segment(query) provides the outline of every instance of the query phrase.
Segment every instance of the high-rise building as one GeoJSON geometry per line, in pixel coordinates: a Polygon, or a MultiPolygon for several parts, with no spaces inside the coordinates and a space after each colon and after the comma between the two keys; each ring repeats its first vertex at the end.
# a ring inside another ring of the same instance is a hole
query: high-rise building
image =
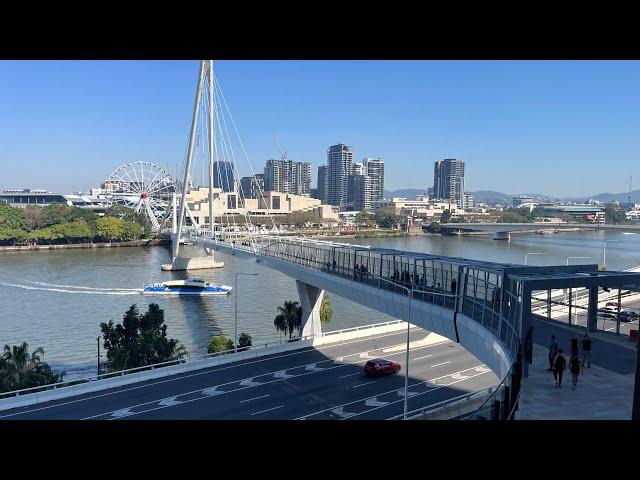
{"type": "Polygon", "coordinates": [[[328,188],[327,203],[335,206],[346,207],[347,201],[347,190],[348,176],[353,172],[353,151],[351,147],[343,144],[338,144],[329,147],[327,153],[328,165],[328,188]]]}
{"type": "Polygon", "coordinates": [[[384,193],[384,161],[379,158],[365,158],[364,160],[365,174],[369,177],[371,194],[370,202],[372,206],[383,199],[384,193]]]}
{"type": "Polygon", "coordinates": [[[434,167],[434,195],[435,199],[448,202],[455,203],[462,209],[464,202],[463,198],[464,188],[464,169],[465,165],[463,161],[452,159],[445,159],[440,161],[436,161],[434,167]]]}
{"type": "Polygon", "coordinates": [[[371,185],[369,176],[362,174],[354,174],[348,176],[347,187],[347,203],[346,208],[359,211],[364,210],[371,210],[371,185]]]}
{"type": "Polygon", "coordinates": [[[256,174],[255,177],[251,176],[246,177],[242,177],[240,182],[242,194],[243,194],[244,198],[248,198],[255,199],[260,198],[260,192],[264,190],[264,174],[256,174]]]}
{"type": "Polygon", "coordinates": [[[297,162],[286,159],[269,159],[264,170],[264,176],[265,190],[300,195],[308,195],[310,192],[311,170],[311,164],[304,162],[297,162]]]}
{"type": "Polygon", "coordinates": [[[354,163],[353,165],[352,174],[355,175],[366,175],[366,173],[365,168],[363,163],[354,163]]]}
{"type": "Polygon", "coordinates": [[[474,208],[475,204],[474,200],[474,196],[472,192],[464,192],[463,197],[463,209],[466,209],[465,210],[474,208]]]}
{"type": "Polygon", "coordinates": [[[234,171],[232,162],[226,161],[217,161],[213,163],[213,184],[214,188],[221,188],[225,192],[235,192],[236,190],[234,171]]]}
{"type": "Polygon", "coordinates": [[[318,167],[317,194],[316,198],[320,200],[324,203],[327,203],[328,197],[328,168],[326,165],[318,167]]]}

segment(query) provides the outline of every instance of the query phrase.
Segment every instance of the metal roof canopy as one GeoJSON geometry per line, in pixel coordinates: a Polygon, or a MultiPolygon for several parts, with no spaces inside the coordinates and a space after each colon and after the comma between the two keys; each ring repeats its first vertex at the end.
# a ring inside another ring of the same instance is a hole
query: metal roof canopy
{"type": "Polygon", "coordinates": [[[544,290],[564,288],[615,287],[633,290],[640,290],[640,273],[634,272],[604,272],[595,270],[594,272],[577,272],[572,274],[567,271],[564,275],[559,272],[555,273],[532,275],[522,274],[508,275],[511,279],[523,282],[529,290],[544,290]]]}

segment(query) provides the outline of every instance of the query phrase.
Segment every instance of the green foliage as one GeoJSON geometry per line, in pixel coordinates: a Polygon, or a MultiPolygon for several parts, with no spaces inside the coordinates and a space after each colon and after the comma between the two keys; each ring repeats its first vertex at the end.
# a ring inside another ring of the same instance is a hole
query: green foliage
{"type": "Polygon", "coordinates": [[[143,228],[136,222],[124,220],[122,228],[122,239],[126,241],[139,239],[143,233],[143,228]]]}
{"type": "Polygon", "coordinates": [[[108,371],[115,371],[181,359],[188,354],[185,348],[175,339],[168,338],[166,333],[167,327],[164,323],[164,311],[156,304],[152,303],[148,307],[148,311],[141,315],[134,303],[123,316],[123,323],[114,325],[113,321],[100,324],[103,337],[103,345],[107,353],[107,363],[106,367],[108,371]]]}
{"type": "Polygon", "coordinates": [[[357,225],[366,227],[370,228],[375,226],[376,224],[372,219],[372,214],[368,212],[363,211],[356,213],[355,221],[357,225]]]}
{"type": "Polygon", "coordinates": [[[452,217],[451,211],[449,209],[445,209],[442,214],[440,219],[440,223],[451,223],[452,217]]]}
{"type": "Polygon", "coordinates": [[[399,215],[397,215],[393,209],[384,209],[376,211],[374,215],[373,220],[379,227],[384,228],[396,228],[397,224],[400,223],[403,217],[399,215]]]}
{"type": "Polygon", "coordinates": [[[24,243],[28,238],[28,234],[26,231],[19,229],[4,229],[0,228],[0,243],[5,243],[13,245],[17,243],[24,243]]]}
{"type": "Polygon", "coordinates": [[[16,207],[6,204],[0,204],[0,229],[14,229],[25,230],[27,227],[27,219],[24,211],[22,208],[16,207]]]}
{"type": "Polygon", "coordinates": [[[234,350],[234,345],[232,340],[227,338],[223,335],[215,335],[211,340],[207,347],[207,351],[211,354],[224,352],[231,353],[231,350],[234,350]]]}
{"type": "Polygon", "coordinates": [[[325,293],[322,300],[320,308],[320,317],[321,323],[325,324],[330,323],[332,319],[333,311],[331,305],[331,301],[329,295],[325,293]]]}
{"type": "Polygon", "coordinates": [[[274,325],[278,331],[282,331],[285,335],[289,334],[289,339],[291,339],[294,331],[297,330],[299,333],[301,329],[302,309],[298,302],[294,301],[285,301],[283,306],[279,306],[278,309],[279,314],[274,318],[274,325]]]}
{"type": "Polygon", "coordinates": [[[38,228],[40,224],[41,220],[41,216],[43,208],[36,205],[27,205],[24,210],[26,218],[27,226],[28,231],[32,231],[38,228]]]}
{"type": "Polygon", "coordinates": [[[28,344],[25,342],[18,346],[13,346],[5,345],[3,354],[0,357],[0,392],[6,392],[16,390],[57,383],[63,380],[65,372],[59,373],[53,373],[50,366],[41,359],[44,355],[44,350],[40,347],[33,351],[30,356],[28,352],[28,344]]]}
{"type": "Polygon", "coordinates": [[[144,238],[149,238],[153,236],[152,225],[143,212],[136,213],[133,209],[118,205],[113,205],[106,210],[105,215],[122,219],[126,222],[133,222],[139,225],[142,230],[140,236],[144,238]]]}
{"type": "Polygon", "coordinates": [[[124,233],[124,221],[120,218],[108,216],[104,216],[96,220],[96,235],[101,239],[110,241],[122,238],[124,233]]]}
{"type": "Polygon", "coordinates": [[[625,222],[626,218],[624,211],[620,208],[619,204],[611,202],[605,205],[605,222],[609,224],[616,224],[625,222]]]}
{"type": "Polygon", "coordinates": [[[92,238],[93,234],[86,221],[82,220],[77,221],[59,224],[54,225],[34,231],[29,234],[29,238],[34,241],[41,243],[52,243],[63,238],[67,243],[88,241],[92,238]]]}
{"type": "Polygon", "coordinates": [[[243,332],[239,335],[238,342],[238,351],[242,351],[247,350],[252,346],[252,337],[248,334],[244,332],[243,332]]]}
{"type": "Polygon", "coordinates": [[[498,223],[529,223],[532,221],[517,211],[513,209],[509,209],[499,213],[498,217],[496,221],[498,223]]]}
{"type": "Polygon", "coordinates": [[[289,214],[285,215],[281,218],[276,218],[276,223],[281,224],[290,225],[294,225],[297,227],[302,227],[308,224],[314,223],[318,221],[313,212],[309,211],[297,211],[289,214]]]}
{"type": "Polygon", "coordinates": [[[440,233],[441,231],[441,227],[439,222],[431,222],[427,228],[427,230],[431,233],[440,233]]]}

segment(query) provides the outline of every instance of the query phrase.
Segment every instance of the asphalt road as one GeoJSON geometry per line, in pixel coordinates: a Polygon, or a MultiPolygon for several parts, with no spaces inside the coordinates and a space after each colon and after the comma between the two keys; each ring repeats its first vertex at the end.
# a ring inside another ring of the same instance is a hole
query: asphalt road
{"type": "MultiPolygon", "coordinates": [[[[384,419],[403,413],[406,332],[397,332],[343,342],[315,348],[308,348],[211,368],[33,406],[0,412],[0,420],[19,419],[80,419],[85,420],[154,419],[384,419]],[[377,378],[364,377],[363,367],[367,359],[381,357],[400,362],[402,367],[400,374],[377,378]]],[[[459,345],[416,328],[412,329],[409,372],[409,411],[498,384],[499,380],[494,373],[459,345]]]]}
{"type": "MultiPolygon", "coordinates": [[[[597,322],[597,329],[612,332],[616,332],[616,319],[612,317],[606,317],[599,311],[597,322]]],[[[586,327],[587,323],[587,311],[584,309],[577,309],[572,311],[572,324],[586,327]]],[[[631,322],[620,322],[620,335],[629,336],[630,329],[638,329],[638,319],[631,322]]],[[[624,299],[622,301],[622,308],[640,312],[640,300],[631,301],[624,299]]],[[[560,316],[553,318],[553,320],[568,323],[568,312],[560,316]]],[[[539,313],[539,315],[544,315],[544,313],[539,313]]]]}

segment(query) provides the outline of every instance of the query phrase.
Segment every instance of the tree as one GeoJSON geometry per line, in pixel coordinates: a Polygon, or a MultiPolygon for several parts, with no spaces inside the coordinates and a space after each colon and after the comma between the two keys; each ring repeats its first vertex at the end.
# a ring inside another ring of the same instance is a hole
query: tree
{"type": "Polygon", "coordinates": [[[228,338],[221,334],[213,337],[207,347],[207,350],[209,354],[225,352],[230,353],[234,349],[234,345],[232,339],[226,339],[228,338]]]}
{"type": "Polygon", "coordinates": [[[37,229],[40,223],[40,219],[42,212],[42,207],[35,205],[27,205],[24,210],[25,216],[26,216],[27,228],[30,231],[37,229]]]}
{"type": "Polygon", "coordinates": [[[499,213],[499,215],[497,219],[497,223],[530,223],[530,219],[528,222],[528,219],[516,211],[511,209],[509,209],[499,213]]]}
{"type": "Polygon", "coordinates": [[[450,223],[452,219],[452,215],[450,210],[449,209],[445,209],[442,214],[440,219],[440,223],[450,223]]]}
{"type": "Polygon", "coordinates": [[[178,340],[167,338],[167,326],[164,322],[164,311],[156,304],[152,303],[148,307],[148,311],[141,315],[138,310],[136,304],[132,305],[124,315],[122,324],[114,325],[113,321],[99,324],[105,341],[103,345],[107,353],[107,371],[114,371],[182,359],[188,354],[184,346],[180,344],[178,340]]]}
{"type": "Polygon", "coordinates": [[[4,229],[0,228],[0,243],[8,243],[13,245],[17,243],[22,243],[28,239],[28,234],[26,231],[19,229],[4,229]]]}
{"type": "Polygon", "coordinates": [[[402,216],[396,214],[393,209],[383,209],[377,211],[374,215],[373,220],[379,227],[384,228],[395,228],[400,221],[402,220],[402,216]]]}
{"type": "Polygon", "coordinates": [[[143,233],[143,229],[138,223],[131,221],[123,220],[123,229],[122,238],[125,240],[135,240],[141,237],[143,233]]]}
{"type": "Polygon", "coordinates": [[[440,233],[441,231],[440,223],[436,222],[431,222],[427,228],[427,230],[431,233],[440,233]]]}
{"type": "Polygon", "coordinates": [[[107,240],[113,240],[122,238],[124,231],[124,221],[119,218],[108,216],[100,217],[96,222],[96,233],[98,237],[107,240]]]}
{"type": "Polygon", "coordinates": [[[244,332],[242,332],[239,337],[238,340],[238,351],[242,351],[247,350],[252,346],[252,337],[248,334],[244,332]]]}
{"type": "Polygon", "coordinates": [[[0,204],[0,229],[18,229],[25,230],[27,227],[27,219],[23,209],[6,204],[0,204]]]}
{"type": "Polygon", "coordinates": [[[5,345],[3,354],[0,357],[0,392],[4,392],[57,383],[63,380],[65,372],[57,373],[53,373],[50,366],[41,359],[44,355],[44,350],[40,347],[33,351],[30,356],[28,352],[28,344],[24,341],[21,345],[11,346],[5,345]]]}
{"type": "Polygon", "coordinates": [[[283,306],[279,306],[278,309],[279,314],[274,318],[274,325],[278,331],[282,331],[285,335],[289,334],[289,338],[290,340],[295,329],[300,333],[302,314],[302,309],[298,302],[294,301],[285,301],[283,306]]]}
{"type": "Polygon", "coordinates": [[[621,223],[626,220],[626,216],[620,207],[618,203],[612,202],[605,205],[605,223],[616,224],[621,223]]]}
{"type": "Polygon", "coordinates": [[[325,324],[330,323],[332,319],[333,311],[331,305],[331,301],[329,295],[325,293],[322,300],[320,308],[320,317],[321,323],[325,324]]]}
{"type": "Polygon", "coordinates": [[[372,214],[368,212],[362,211],[357,213],[355,217],[355,221],[357,225],[361,225],[367,227],[373,227],[377,224],[372,220],[372,214]]]}

